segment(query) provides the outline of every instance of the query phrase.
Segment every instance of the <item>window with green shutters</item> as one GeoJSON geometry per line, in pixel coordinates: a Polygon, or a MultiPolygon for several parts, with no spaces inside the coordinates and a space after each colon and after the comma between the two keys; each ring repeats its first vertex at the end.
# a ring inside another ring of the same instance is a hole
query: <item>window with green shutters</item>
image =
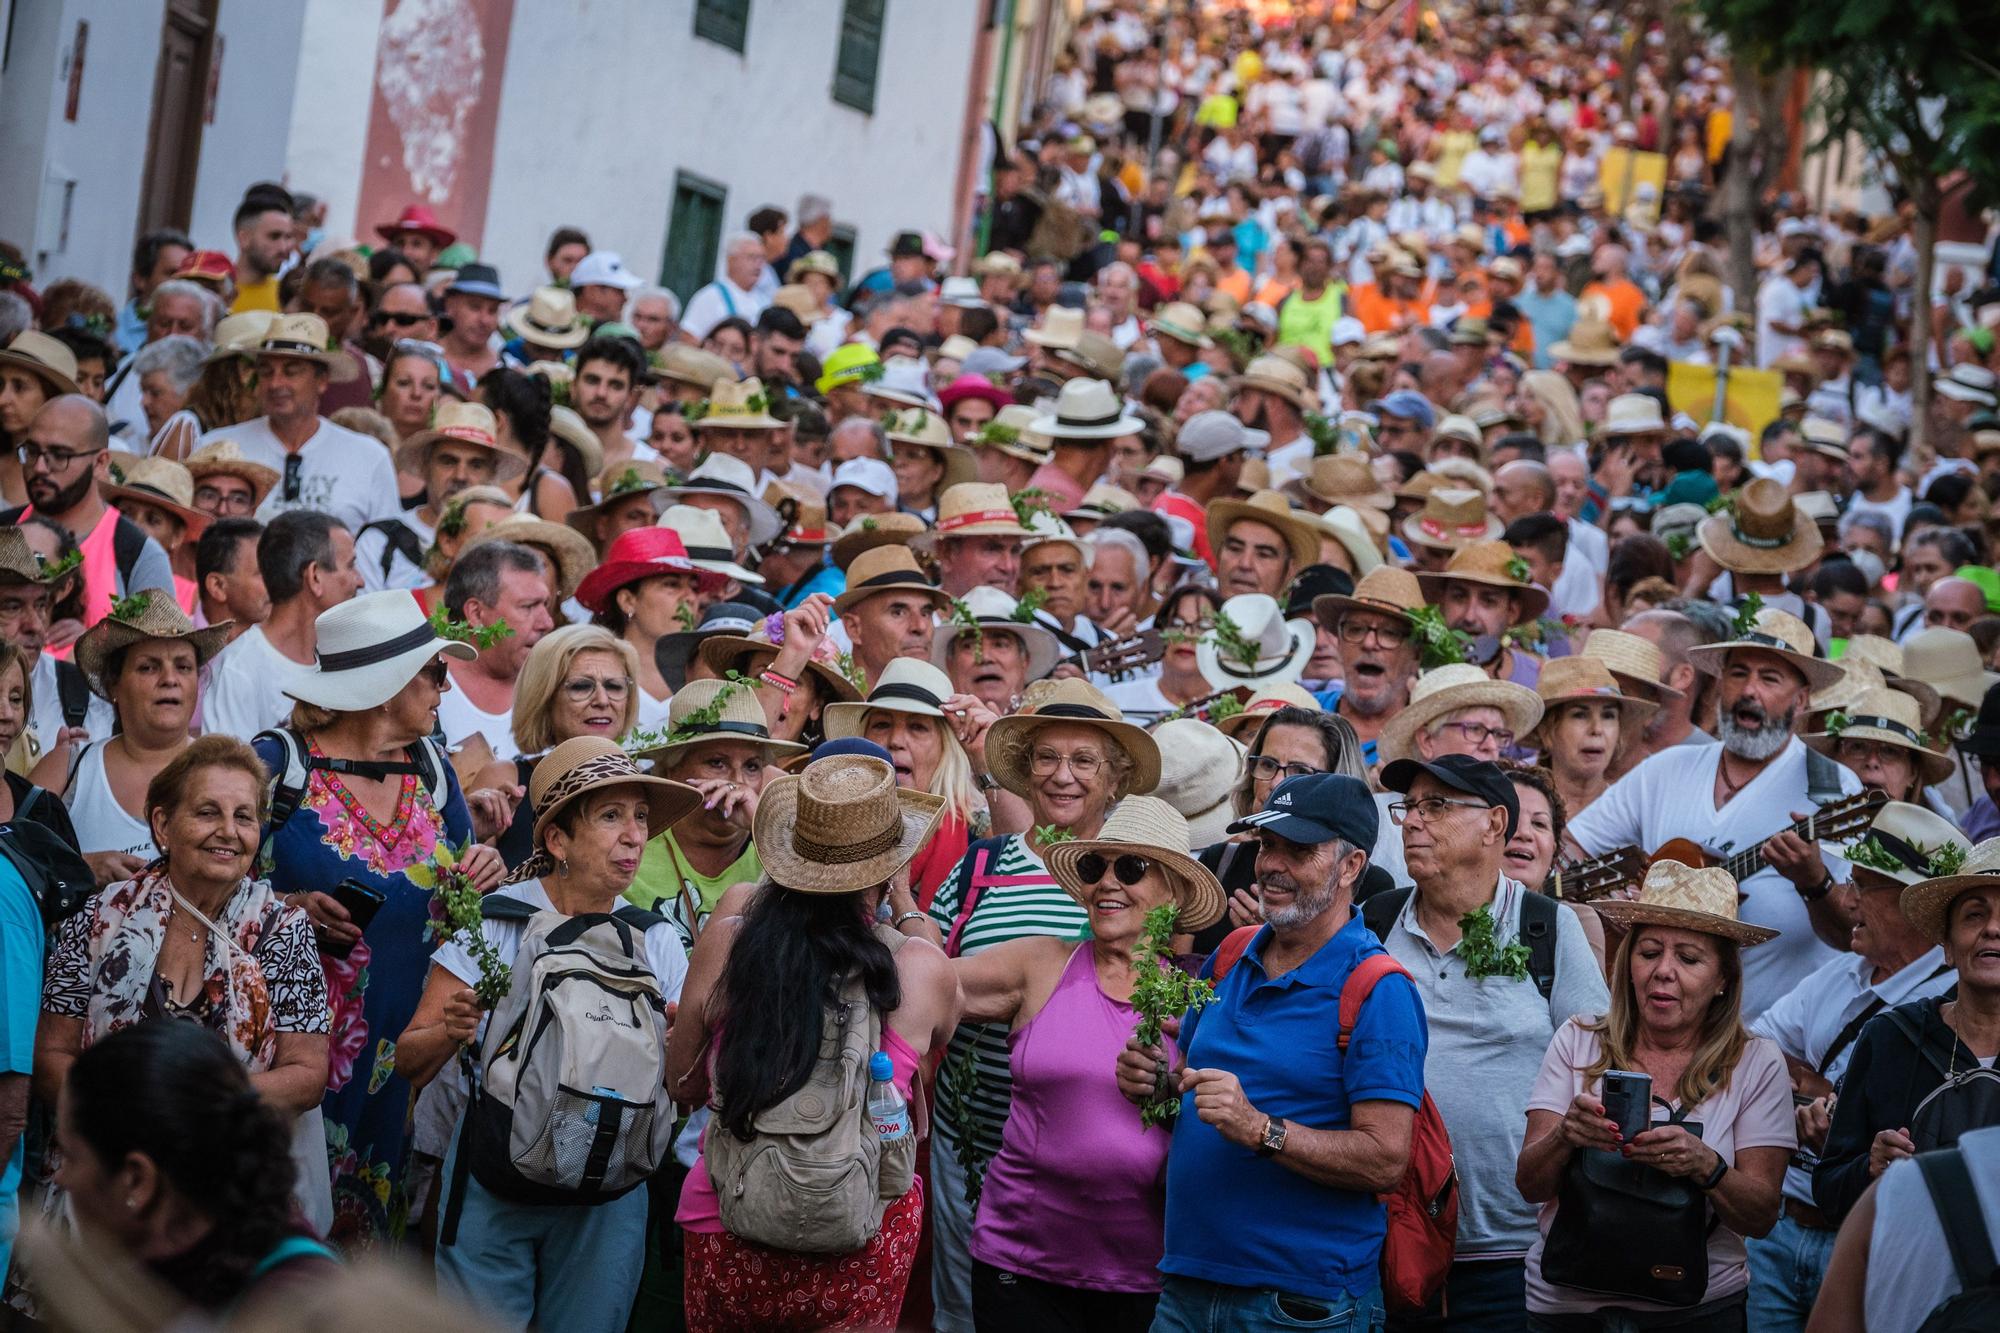
{"type": "Polygon", "coordinates": [[[694,8],[694,32],[696,36],[718,43],[741,54],[746,47],[749,0],[696,0],[694,8]]]}
{"type": "Polygon", "coordinates": [[[870,115],[874,112],[886,0],[843,0],[841,28],[832,94],[835,101],[870,115]]]}
{"type": "Polygon", "coordinates": [[[714,278],[724,220],[726,186],[682,171],[675,176],[673,204],[661,268],[661,284],[676,293],[683,304],[699,289],[714,278]]]}

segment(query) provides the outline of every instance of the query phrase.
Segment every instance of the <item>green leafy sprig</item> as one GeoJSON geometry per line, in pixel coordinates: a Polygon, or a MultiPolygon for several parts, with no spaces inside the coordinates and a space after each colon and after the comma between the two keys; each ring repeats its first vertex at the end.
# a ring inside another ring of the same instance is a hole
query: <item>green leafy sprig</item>
{"type": "Polygon", "coordinates": [[[1462,936],[1458,951],[1469,979],[1477,980],[1492,976],[1502,976],[1517,980],[1526,979],[1530,952],[1528,946],[1517,938],[1503,947],[1497,944],[1496,925],[1489,905],[1482,905],[1459,919],[1462,936]]]}
{"type": "Polygon", "coordinates": [[[1044,607],[1048,599],[1047,588],[1037,587],[1024,592],[1009,619],[1017,623],[1033,624],[1037,613],[1044,607]]]}
{"type": "Polygon", "coordinates": [[[606,501],[625,494],[652,488],[655,484],[635,466],[628,466],[610,483],[605,492],[606,501]]]}
{"type": "Polygon", "coordinates": [[[425,927],[439,943],[457,939],[480,967],[480,975],[473,988],[481,1006],[491,1012],[507,994],[511,983],[511,968],[485,936],[482,926],[481,895],[462,865],[470,844],[453,849],[448,843],[438,843],[430,860],[407,867],[404,873],[413,884],[430,891],[437,913],[425,927]]]}
{"type": "Polygon", "coordinates": [[[1943,744],[1965,739],[1976,722],[1977,715],[1975,710],[1965,707],[1957,707],[1944,714],[1938,724],[1937,737],[1939,743],[1943,744]]]}
{"type": "Polygon", "coordinates": [[[36,561],[41,570],[44,581],[52,581],[79,569],[83,563],[83,555],[80,549],[73,549],[54,561],[47,560],[38,551],[35,555],[36,561]]]}
{"type": "Polygon", "coordinates": [[[472,626],[468,622],[453,618],[445,605],[441,602],[430,612],[429,621],[432,629],[440,638],[470,644],[481,652],[514,635],[514,628],[503,619],[484,626],[472,626]]]}
{"type": "Polygon", "coordinates": [[[682,632],[693,632],[697,630],[699,625],[699,617],[692,602],[683,602],[676,609],[675,618],[682,632]]]}
{"type": "Polygon", "coordinates": [[[1412,627],[1412,636],[1418,644],[1421,669],[1428,671],[1444,665],[1469,662],[1470,637],[1446,623],[1441,608],[1427,604],[1406,612],[1412,627]]]}
{"type": "Polygon", "coordinates": [[[1852,719],[1846,711],[1836,710],[1827,715],[1822,724],[1822,729],[1829,735],[1836,738],[1852,724],[1852,719]]]}
{"type": "Polygon", "coordinates": [[[1308,411],[1303,414],[1303,428],[1305,433],[1313,442],[1313,457],[1330,455],[1341,451],[1341,433],[1338,425],[1334,420],[1319,412],[1308,411]]]}
{"type": "Polygon", "coordinates": [[[1525,584],[1532,582],[1532,572],[1527,560],[1517,555],[1508,560],[1504,568],[1507,577],[1514,582],[1525,584]]]}
{"type": "MultiPolygon", "coordinates": [[[[1213,984],[1195,978],[1173,964],[1171,940],[1178,915],[1178,905],[1167,902],[1146,912],[1142,937],[1133,952],[1134,984],[1131,1004],[1140,1017],[1134,1034],[1141,1045],[1156,1045],[1161,1041],[1165,1021],[1204,1007],[1214,998],[1213,984]]],[[[1173,1090],[1164,1087],[1141,1107],[1142,1127],[1168,1123],[1179,1114],[1181,1099],[1173,1090]]]]}
{"type": "MultiPolygon", "coordinates": [[[[1911,867],[1892,854],[1872,833],[1840,853],[1851,863],[1891,875],[1899,875],[1911,867]]],[[[1915,844],[1914,850],[1925,859],[1925,878],[1938,878],[1955,874],[1962,868],[1966,858],[1965,850],[1953,843],[1944,843],[1931,850],[1915,844]]]]}
{"type": "Polygon", "coordinates": [[[1015,445],[1019,440],[1021,432],[1018,427],[1003,424],[996,421],[989,421],[980,430],[974,440],[975,445],[1015,445]]]}
{"type": "Polygon", "coordinates": [[[953,598],[950,605],[951,622],[971,640],[976,663],[981,664],[985,663],[983,625],[965,600],[953,598]]]}
{"type": "Polygon", "coordinates": [[[1051,497],[1047,491],[1036,487],[1030,487],[1011,493],[1009,498],[1018,520],[1024,526],[1032,527],[1034,517],[1039,514],[1054,514],[1051,497]]]}
{"type": "Polygon", "coordinates": [[[149,609],[152,601],[151,591],[141,591],[114,600],[109,612],[110,618],[123,621],[130,621],[138,619],[149,609]]]}
{"type": "Polygon", "coordinates": [[[869,690],[869,684],[867,672],[857,661],[851,651],[841,650],[836,652],[833,663],[835,669],[853,685],[855,689],[865,696],[869,690]]]}
{"type": "Polygon", "coordinates": [[[1244,711],[1244,703],[1238,695],[1232,692],[1223,694],[1215,698],[1207,709],[1208,720],[1212,723],[1218,723],[1240,714],[1244,711]]]}
{"type": "Polygon", "coordinates": [[[1763,599],[1759,593],[1753,591],[1745,594],[1736,611],[1733,626],[1733,633],[1739,637],[1755,630],[1758,615],[1763,609],[1763,599]]]}
{"type": "Polygon", "coordinates": [[[1041,824],[1033,828],[1032,837],[1044,849],[1063,842],[1075,840],[1076,835],[1066,827],[1049,824],[1041,824]]]}
{"type": "Polygon", "coordinates": [[[1684,531],[1673,531],[1666,536],[1665,543],[1673,560],[1677,562],[1687,559],[1693,550],[1694,542],[1692,534],[1684,531]]]}
{"type": "Polygon", "coordinates": [[[1234,327],[1213,332],[1210,336],[1215,344],[1223,349],[1232,361],[1236,372],[1240,373],[1261,350],[1260,344],[1247,333],[1234,327]]]}
{"type": "Polygon", "coordinates": [[[962,1127],[954,1142],[954,1152],[962,1172],[967,1202],[976,1207],[981,1193],[989,1156],[979,1145],[979,1137],[972,1129],[977,1115],[973,1103],[980,1084],[975,1045],[969,1042],[959,1056],[946,1060],[941,1069],[937,1090],[939,1106],[953,1123],[962,1127]]]}
{"type": "Polygon", "coordinates": [[[1262,655],[1259,646],[1247,638],[1239,626],[1224,612],[1219,611],[1215,614],[1209,638],[1220,658],[1238,663],[1248,670],[1254,670],[1262,655]]]}

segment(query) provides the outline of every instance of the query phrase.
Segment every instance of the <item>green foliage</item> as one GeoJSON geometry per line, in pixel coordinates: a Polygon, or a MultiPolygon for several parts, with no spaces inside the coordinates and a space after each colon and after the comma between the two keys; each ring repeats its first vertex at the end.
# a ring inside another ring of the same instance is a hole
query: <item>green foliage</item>
{"type": "Polygon", "coordinates": [[[504,620],[485,626],[475,627],[464,621],[453,618],[441,601],[430,613],[429,622],[434,632],[441,638],[457,642],[469,643],[479,650],[484,651],[514,634],[513,627],[504,620]]]}
{"type": "Polygon", "coordinates": [[[961,1127],[954,1143],[955,1155],[964,1176],[966,1201],[977,1208],[989,1156],[979,1147],[978,1136],[971,1128],[976,1122],[976,1113],[972,1104],[980,1083],[975,1047],[969,1043],[960,1055],[946,1060],[941,1068],[937,1089],[939,1106],[953,1123],[961,1127]]]}
{"type": "Polygon", "coordinates": [[[1759,593],[1752,591],[1745,595],[1736,610],[1732,633],[1739,638],[1755,630],[1757,618],[1763,607],[1763,599],[1759,593]]]}
{"type": "Polygon", "coordinates": [[[854,686],[854,688],[865,696],[870,688],[866,671],[856,661],[851,651],[842,650],[835,654],[834,663],[835,669],[854,686]]]}
{"type": "Polygon", "coordinates": [[[981,664],[985,663],[983,625],[965,600],[954,598],[950,605],[951,622],[970,638],[976,662],[981,664]]]}
{"type": "Polygon", "coordinates": [[[80,549],[74,549],[52,562],[45,559],[39,552],[35,552],[35,559],[42,572],[42,582],[52,582],[80,568],[83,562],[83,556],[80,549]]]}
{"type": "Polygon", "coordinates": [[[470,844],[455,849],[440,841],[431,860],[411,866],[404,873],[412,883],[431,892],[436,914],[426,925],[427,932],[440,943],[458,939],[477,963],[481,973],[473,988],[482,1007],[490,1011],[508,994],[512,969],[483,934],[481,910],[482,895],[463,868],[463,858],[470,844]]]}
{"type": "Polygon", "coordinates": [[[1532,579],[1532,572],[1527,560],[1517,555],[1508,560],[1505,566],[1505,574],[1512,581],[1524,584],[1530,583],[1532,579]]]}
{"type": "Polygon", "coordinates": [[[1219,658],[1236,663],[1253,672],[1262,655],[1259,646],[1248,639],[1230,616],[1218,609],[1215,616],[1209,638],[1219,658]]]}
{"type": "Polygon", "coordinates": [[[1303,426],[1305,433],[1313,442],[1312,455],[1316,457],[1334,454],[1340,451],[1341,435],[1338,425],[1334,420],[1321,413],[1309,411],[1303,415],[1303,426]]]}
{"type": "Polygon", "coordinates": [[[1483,905],[1459,919],[1462,936],[1458,949],[1469,979],[1477,980],[1492,976],[1502,976],[1517,980],[1526,979],[1530,951],[1526,944],[1516,938],[1503,947],[1497,944],[1496,925],[1489,905],[1483,905]]]}
{"type": "MultiPolygon", "coordinates": [[[[1168,902],[1146,912],[1142,937],[1133,953],[1134,985],[1131,1004],[1140,1017],[1134,1034],[1141,1045],[1157,1045],[1162,1039],[1164,1021],[1204,1007],[1215,997],[1212,983],[1198,980],[1173,964],[1171,940],[1178,915],[1178,906],[1168,902]]],[[[1179,1114],[1180,1097],[1165,1087],[1141,1108],[1142,1127],[1170,1122],[1179,1114]]]]}
{"type": "Polygon", "coordinates": [[[1017,443],[1021,433],[1018,427],[1003,424],[996,421],[989,421],[982,427],[973,441],[974,445],[1013,445],[1017,443]]]}
{"type": "Polygon", "coordinates": [[[1044,849],[1048,848],[1060,843],[1075,840],[1075,834],[1066,827],[1049,824],[1042,824],[1034,827],[1032,831],[1032,839],[1044,849]]]}
{"type": "Polygon", "coordinates": [[[1016,623],[1033,624],[1037,613],[1041,610],[1048,600],[1047,588],[1037,587],[1028,590],[1018,601],[1015,609],[1010,618],[1016,623]]]}
{"type": "Polygon", "coordinates": [[[1412,636],[1418,645],[1421,669],[1427,671],[1443,665],[1469,662],[1470,637],[1446,624],[1441,608],[1426,604],[1407,613],[1412,625],[1412,636]]]}
{"type": "Polygon", "coordinates": [[[1851,725],[1851,717],[1844,711],[1835,710],[1823,720],[1822,729],[1829,735],[1836,738],[1851,725]]]}
{"type": "Polygon", "coordinates": [[[634,466],[628,466],[609,484],[604,496],[607,502],[620,496],[634,492],[653,488],[654,483],[634,466]]]}
{"type": "Polygon", "coordinates": [[[1244,711],[1243,701],[1234,693],[1225,693],[1214,699],[1207,709],[1208,719],[1212,723],[1217,723],[1238,715],[1244,711]]]}
{"type": "Polygon", "coordinates": [[[1055,515],[1050,494],[1041,488],[1031,487],[1010,494],[1010,501],[1019,522],[1024,526],[1032,527],[1034,517],[1039,514],[1055,515]]]}
{"type": "Polygon", "coordinates": [[[1260,344],[1252,336],[1240,329],[1228,328],[1213,332],[1210,336],[1214,343],[1223,349],[1230,358],[1237,373],[1243,371],[1261,350],[1260,344]]]}
{"type": "Polygon", "coordinates": [[[682,632],[693,632],[697,630],[699,625],[699,618],[693,603],[683,602],[677,608],[675,614],[676,621],[682,632]]]}
{"type": "Polygon", "coordinates": [[[140,591],[129,596],[118,598],[113,601],[109,614],[112,619],[130,622],[144,615],[151,605],[152,596],[150,591],[140,591]]]}
{"type": "MultiPolygon", "coordinates": [[[[1842,855],[1851,863],[1894,876],[1907,871],[1908,867],[1871,834],[1843,851],[1842,855]]],[[[1955,844],[1945,843],[1932,850],[1916,844],[1913,849],[1927,860],[1924,871],[1926,878],[1937,878],[1956,874],[1962,867],[1966,858],[1964,850],[1955,844]]]]}
{"type": "Polygon", "coordinates": [[[1968,736],[1977,719],[1976,711],[1967,707],[1956,707],[1944,714],[1938,725],[1936,739],[1941,745],[1964,739],[1968,736]]]}
{"type": "Polygon", "coordinates": [[[1693,550],[1693,537],[1687,532],[1675,531],[1668,534],[1665,540],[1672,559],[1676,562],[1686,560],[1693,550]]]}

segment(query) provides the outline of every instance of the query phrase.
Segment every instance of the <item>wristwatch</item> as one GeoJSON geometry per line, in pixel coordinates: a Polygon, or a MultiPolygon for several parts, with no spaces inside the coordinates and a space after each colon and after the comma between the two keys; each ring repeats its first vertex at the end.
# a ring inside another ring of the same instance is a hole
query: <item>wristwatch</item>
{"type": "Polygon", "coordinates": [[[1797,890],[1802,899],[1808,903],[1818,902],[1829,894],[1835,886],[1835,881],[1832,875],[1828,872],[1817,885],[1810,889],[1801,888],[1797,890]]]}
{"type": "Polygon", "coordinates": [[[1699,1183],[1699,1188],[1705,1192],[1713,1190],[1719,1185],[1730,1169],[1728,1162],[1718,1154],[1717,1164],[1711,1173],[1699,1183]]]}
{"type": "Polygon", "coordinates": [[[1256,1150],[1256,1156],[1267,1158],[1272,1157],[1282,1152],[1286,1143],[1287,1129],[1287,1121],[1268,1116],[1256,1150]]]}
{"type": "Polygon", "coordinates": [[[974,779],[975,785],[982,793],[990,793],[1001,789],[1002,785],[994,775],[989,772],[983,772],[976,775],[974,779]]]}

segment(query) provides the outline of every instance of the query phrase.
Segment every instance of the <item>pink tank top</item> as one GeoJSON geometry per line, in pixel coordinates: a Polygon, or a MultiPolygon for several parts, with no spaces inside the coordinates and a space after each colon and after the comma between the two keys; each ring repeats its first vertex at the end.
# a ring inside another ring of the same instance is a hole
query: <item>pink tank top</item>
{"type": "MultiPolygon", "coordinates": [[[[1139,1019],[1131,1004],[1108,999],[1098,985],[1088,941],[1075,948],[1049,1001],[1026,1025],[1009,1035],[1012,1099],[1000,1150],[987,1169],[970,1243],[972,1257],[998,1268],[1063,1286],[1113,1292],[1159,1291],[1169,1126],[1142,1129],[1139,1110],[1117,1089],[1115,1066],[1139,1019]]],[[[1180,1058],[1168,1041],[1170,1064],[1180,1058]]]]}

